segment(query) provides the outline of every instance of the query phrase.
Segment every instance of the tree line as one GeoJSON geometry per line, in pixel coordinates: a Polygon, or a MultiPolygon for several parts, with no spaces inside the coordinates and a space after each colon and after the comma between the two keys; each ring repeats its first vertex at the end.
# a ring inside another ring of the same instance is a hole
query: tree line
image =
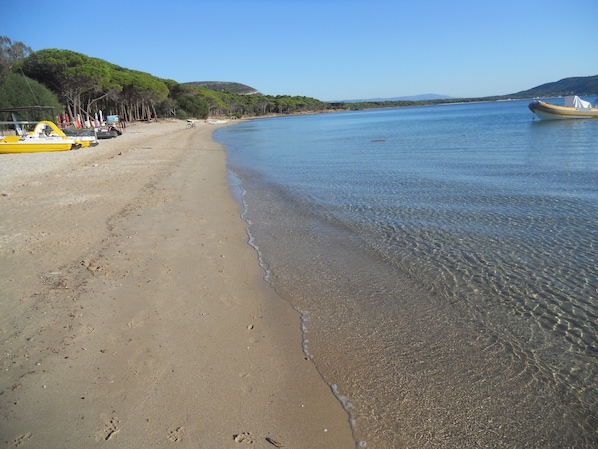
{"type": "Polygon", "coordinates": [[[212,116],[242,117],[322,111],[330,106],[316,99],[302,96],[243,95],[230,92],[222,92],[159,78],[147,73],[121,67],[104,60],[68,50],[54,49],[45,49],[35,52],[21,42],[12,42],[8,37],[0,36],[0,107],[5,108],[42,105],[55,107],[57,113],[67,114],[71,117],[85,120],[95,117],[99,110],[105,115],[117,115],[128,121],[144,121],[162,118],[174,118],[185,119],[191,117],[204,119],[212,116]]]}

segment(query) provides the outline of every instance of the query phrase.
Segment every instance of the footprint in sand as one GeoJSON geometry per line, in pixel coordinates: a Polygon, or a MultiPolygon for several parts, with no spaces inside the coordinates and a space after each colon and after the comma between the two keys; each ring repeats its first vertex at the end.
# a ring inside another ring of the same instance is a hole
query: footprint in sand
{"type": "Polygon", "coordinates": [[[133,319],[127,323],[129,328],[133,329],[136,328],[140,327],[144,325],[144,320],[140,318],[135,318],[133,319]]]}
{"type": "Polygon", "coordinates": [[[103,428],[97,431],[95,437],[96,435],[96,441],[100,441],[102,440],[107,441],[116,436],[120,430],[119,426],[120,420],[115,417],[111,417],[106,423],[103,428]]]}
{"type": "Polygon", "coordinates": [[[26,444],[31,437],[31,433],[28,432],[28,433],[21,435],[14,440],[13,439],[12,446],[16,448],[17,448],[22,446],[26,444]]]}
{"type": "Polygon", "coordinates": [[[181,441],[185,428],[180,426],[173,429],[168,430],[168,439],[173,442],[181,441]]]}
{"type": "Polygon", "coordinates": [[[239,434],[233,435],[233,440],[238,443],[248,444],[252,444],[256,443],[256,441],[252,436],[250,432],[244,432],[239,434]]]}

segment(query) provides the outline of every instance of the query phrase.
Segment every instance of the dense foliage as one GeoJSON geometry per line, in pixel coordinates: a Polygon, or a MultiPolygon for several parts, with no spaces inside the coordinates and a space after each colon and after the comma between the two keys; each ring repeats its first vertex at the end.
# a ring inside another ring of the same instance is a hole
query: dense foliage
{"type": "Polygon", "coordinates": [[[225,91],[233,93],[241,94],[262,95],[259,91],[249,86],[239,83],[233,82],[211,81],[196,81],[185,83],[193,86],[205,88],[217,91],[225,91]]]}
{"type": "MultiPolygon", "coordinates": [[[[8,109],[13,108],[21,108],[31,106],[32,108],[25,118],[33,120],[55,120],[54,111],[62,111],[62,106],[54,93],[33,79],[29,79],[21,75],[12,73],[8,75],[4,82],[0,84],[0,107],[8,109]],[[48,106],[51,108],[45,109],[34,108],[38,105],[48,106]]],[[[0,120],[11,120],[11,114],[7,112],[5,113],[0,112],[0,120]]]]}
{"type": "MultiPolygon", "coordinates": [[[[93,118],[100,110],[106,115],[117,115],[128,121],[156,119],[160,117],[205,118],[212,116],[240,117],[273,114],[285,114],[320,111],[327,105],[313,98],[284,96],[265,96],[254,90],[251,95],[222,90],[218,91],[209,88],[162,79],[149,74],[117,66],[106,61],[69,50],[46,49],[35,52],[19,42],[14,43],[5,37],[1,37],[0,72],[0,106],[6,108],[41,104],[42,99],[44,104],[55,106],[58,100],[57,113],[67,113],[70,117],[93,118]],[[16,84],[18,76],[40,89],[45,89],[50,96],[39,94],[29,98],[23,84],[16,84]],[[19,95],[8,94],[17,90],[19,95]]],[[[220,89],[228,83],[219,83],[220,89]]]]}
{"type": "Polygon", "coordinates": [[[33,53],[24,59],[21,66],[23,73],[45,85],[56,93],[65,107],[65,112],[72,117],[93,117],[100,109],[107,115],[118,115],[126,120],[147,120],[157,117],[156,105],[168,97],[168,88],[163,81],[146,73],[124,69],[97,58],[93,58],[69,50],[47,49],[33,53]]]}

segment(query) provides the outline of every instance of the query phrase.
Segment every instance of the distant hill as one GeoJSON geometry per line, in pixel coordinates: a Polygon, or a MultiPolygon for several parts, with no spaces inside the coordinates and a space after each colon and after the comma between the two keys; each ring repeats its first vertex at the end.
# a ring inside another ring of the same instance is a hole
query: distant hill
{"type": "Polygon", "coordinates": [[[400,101],[416,101],[437,100],[441,100],[453,98],[452,97],[445,95],[430,93],[427,94],[423,94],[411,96],[407,96],[391,98],[391,100],[400,101]]]}
{"type": "MultiPolygon", "coordinates": [[[[594,76],[582,77],[572,77],[553,82],[548,83],[523,91],[511,94],[473,99],[468,100],[494,99],[519,98],[552,97],[574,95],[587,96],[598,95],[598,75],[594,76]]],[[[445,95],[430,93],[417,95],[386,98],[380,98],[345,100],[338,101],[338,103],[376,103],[410,101],[421,102],[449,102],[459,100],[452,97],[445,95]]],[[[243,95],[264,95],[259,91],[252,87],[239,83],[233,82],[211,81],[197,81],[193,82],[183,83],[222,92],[230,92],[243,95]]]]}
{"type": "Polygon", "coordinates": [[[344,100],[342,101],[348,103],[367,102],[374,102],[397,101],[418,101],[439,100],[443,100],[453,98],[449,96],[431,93],[423,94],[411,96],[407,96],[387,98],[355,99],[357,100],[344,100]]]}
{"type": "Polygon", "coordinates": [[[264,95],[258,91],[258,90],[246,85],[240,83],[232,82],[206,81],[197,81],[193,82],[183,83],[199,87],[210,89],[216,91],[226,91],[237,94],[246,95],[264,95]]]}
{"type": "Polygon", "coordinates": [[[551,97],[571,95],[582,95],[589,96],[598,94],[598,75],[594,76],[582,77],[573,77],[567,78],[554,82],[547,83],[533,88],[510,95],[510,97],[528,98],[539,97],[551,97]]]}

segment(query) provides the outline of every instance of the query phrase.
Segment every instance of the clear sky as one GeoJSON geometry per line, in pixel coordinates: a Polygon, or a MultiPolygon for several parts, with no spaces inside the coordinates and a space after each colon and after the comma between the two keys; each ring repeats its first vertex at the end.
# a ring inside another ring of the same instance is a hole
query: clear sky
{"type": "Polygon", "coordinates": [[[35,51],[48,48],[67,49],[102,59],[121,66],[179,82],[200,81],[231,81],[246,84],[268,95],[303,95],[323,100],[383,98],[431,93],[460,97],[472,97],[509,94],[568,77],[598,75],[598,0],[163,0],[77,1],[69,2],[34,0],[24,1],[3,1],[0,11],[0,34],[24,43],[35,51]]]}

